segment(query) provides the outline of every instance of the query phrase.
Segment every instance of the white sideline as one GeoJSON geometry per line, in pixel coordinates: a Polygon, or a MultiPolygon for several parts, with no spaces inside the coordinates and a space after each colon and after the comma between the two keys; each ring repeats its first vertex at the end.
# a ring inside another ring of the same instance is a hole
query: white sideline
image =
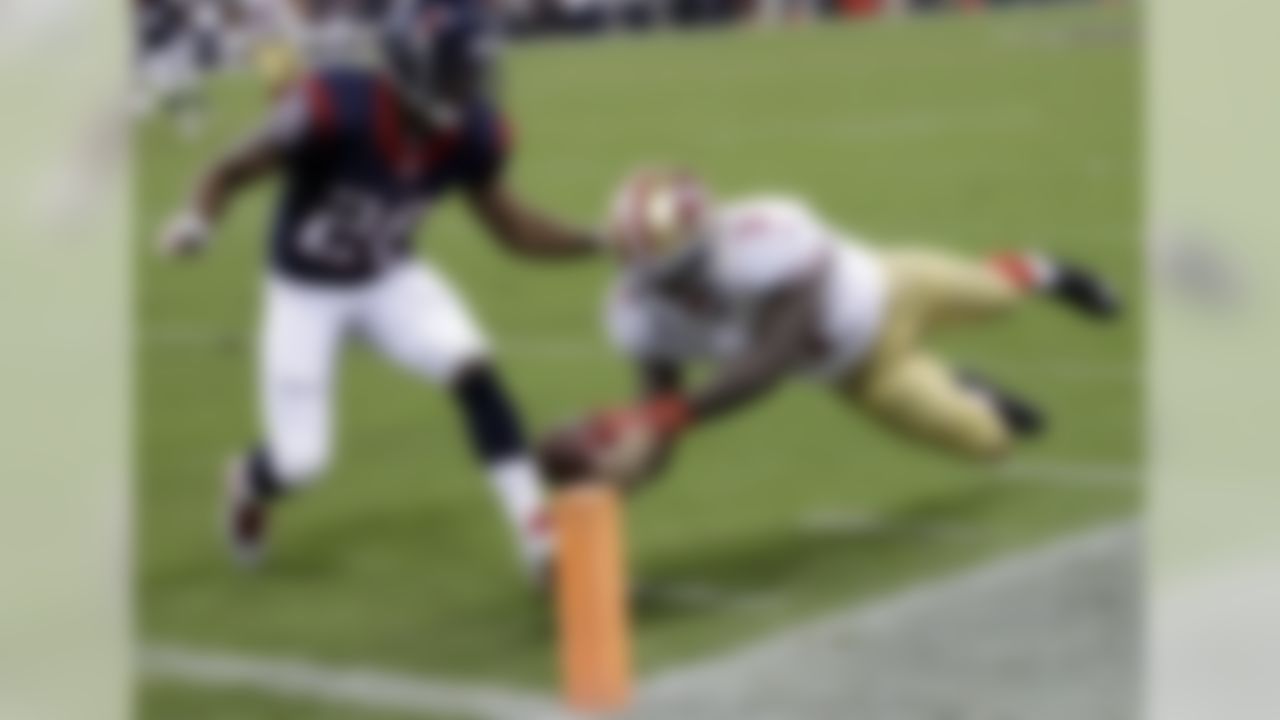
{"type": "Polygon", "coordinates": [[[506,688],[438,679],[369,667],[340,667],[293,659],[275,658],[176,645],[153,645],[144,649],[141,660],[143,671],[150,678],[176,681],[214,688],[237,688],[306,701],[399,713],[456,715],[491,720],[528,720],[557,717],[561,713],[553,698],[506,688]]]}
{"type": "Polygon", "coordinates": [[[683,718],[702,720],[822,720],[853,716],[862,720],[924,720],[947,717],[1010,720],[1132,720],[1139,692],[1139,532],[1134,522],[1124,522],[1057,541],[1046,547],[1016,554],[951,578],[920,584],[902,594],[811,622],[719,658],[662,673],[646,683],[628,720],[683,718]]]}
{"type": "MultiPolygon", "coordinates": [[[[898,646],[920,653],[922,631],[930,634],[928,641],[972,650],[974,638],[1000,637],[1004,615],[1042,633],[1038,638],[1007,631],[996,650],[996,667],[1021,653],[1041,662],[1046,639],[1065,648],[1069,658],[1053,657],[1059,671],[1087,668],[1089,683],[1098,684],[1097,673],[1102,672],[1101,702],[1119,705],[1130,678],[1124,652],[1105,644],[1109,657],[1092,657],[1100,648],[1079,640],[1100,637],[1124,649],[1131,618],[1113,606],[1127,602],[1128,578],[1136,588],[1138,530],[1130,520],[1066,538],[1040,548],[1014,554],[948,578],[920,584],[900,594],[804,624],[716,658],[658,674],[641,686],[631,720],[694,718],[701,720],[749,720],[778,717],[783,708],[760,706],[760,693],[801,693],[818,704],[785,712],[791,720],[830,717],[831,702],[849,703],[848,694],[875,695],[880,713],[868,708],[861,717],[871,719],[918,720],[939,715],[929,702],[956,702],[957,697],[1002,693],[1005,688],[963,675],[969,668],[948,666],[924,679],[901,671],[887,684],[903,695],[894,711],[885,706],[885,699],[840,675],[846,668],[851,680],[868,667],[891,668],[898,646]],[[1105,608],[1095,619],[1094,606],[1044,609],[1057,595],[1074,592],[1105,608]],[[1058,621],[1099,625],[1063,639],[1058,621]],[[981,613],[996,612],[995,627],[976,627],[993,619],[981,613]],[[1036,613],[1055,612],[1050,623],[1036,613]],[[823,658],[822,668],[808,667],[823,658]]],[[[550,696],[506,688],[412,675],[370,667],[344,667],[172,645],[152,645],[143,650],[142,666],[149,677],[212,687],[249,689],[274,695],[368,709],[423,714],[454,714],[485,720],[558,720],[569,717],[550,696]]],[[[1057,689],[1067,710],[1083,710],[1080,704],[1096,701],[1080,684],[1057,675],[1014,688],[1003,712],[1045,701],[1035,693],[1057,689]]],[[[1111,715],[1090,706],[1096,720],[1124,717],[1118,707],[1111,715]]],[[[958,660],[955,649],[927,656],[931,660],[958,660]]],[[[914,668],[920,657],[898,661],[914,668]]],[[[1025,717],[996,713],[990,717],[1025,717]]]]}

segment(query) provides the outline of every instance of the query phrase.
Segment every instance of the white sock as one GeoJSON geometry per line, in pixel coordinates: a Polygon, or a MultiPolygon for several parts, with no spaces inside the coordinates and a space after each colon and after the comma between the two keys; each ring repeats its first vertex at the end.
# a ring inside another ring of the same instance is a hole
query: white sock
{"type": "Polygon", "coordinates": [[[524,455],[516,458],[494,463],[488,468],[492,483],[506,517],[519,543],[521,552],[527,562],[537,563],[546,559],[553,547],[553,538],[540,475],[535,463],[524,455]]]}
{"type": "Polygon", "coordinates": [[[1052,288],[1058,283],[1059,271],[1057,264],[1053,259],[1043,253],[1035,252],[1027,252],[1025,257],[1032,271],[1035,287],[1041,290],[1047,290],[1052,288]]]}

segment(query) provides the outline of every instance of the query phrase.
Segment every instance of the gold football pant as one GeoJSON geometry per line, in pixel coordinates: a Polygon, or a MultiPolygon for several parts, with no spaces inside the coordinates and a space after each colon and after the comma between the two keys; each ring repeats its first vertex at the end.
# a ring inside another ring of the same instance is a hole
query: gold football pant
{"type": "Polygon", "coordinates": [[[879,338],[865,362],[843,382],[846,397],[872,416],[903,435],[958,454],[979,459],[995,459],[1006,453],[1014,438],[992,403],[960,384],[952,367],[920,345],[936,328],[992,319],[1016,305],[1023,293],[1014,280],[1005,276],[996,266],[929,249],[886,250],[882,256],[889,278],[889,301],[879,338]]]}

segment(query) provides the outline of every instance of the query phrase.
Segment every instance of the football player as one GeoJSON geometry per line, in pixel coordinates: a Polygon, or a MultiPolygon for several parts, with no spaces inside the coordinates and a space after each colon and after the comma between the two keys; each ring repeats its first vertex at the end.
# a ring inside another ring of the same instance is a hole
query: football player
{"type": "Polygon", "coordinates": [[[387,10],[389,3],[384,0],[239,0],[247,32],[252,62],[273,97],[286,89],[310,68],[322,68],[367,64],[372,34],[376,31],[379,19],[387,10]]]}
{"type": "Polygon", "coordinates": [[[1017,439],[1038,433],[1045,419],[1030,403],[977,376],[959,371],[923,344],[940,327],[993,320],[1032,296],[1055,300],[1093,319],[1109,319],[1120,310],[1114,292],[1092,273],[1041,253],[1009,252],[978,260],[927,247],[877,249],[832,226],[798,199],[764,196],[718,203],[699,180],[685,171],[656,169],[639,172],[622,185],[611,212],[606,235],[622,267],[607,303],[607,330],[620,351],[635,362],[648,392],[636,406],[606,412],[552,436],[543,449],[548,472],[563,478],[602,476],[628,485],[652,474],[675,440],[693,428],[747,407],[791,376],[810,376],[893,430],[941,450],[987,461],[1005,456],[1017,439]],[[705,359],[717,366],[712,379],[699,388],[682,387],[683,366],[705,359]]]}
{"type": "Polygon", "coordinates": [[[208,15],[203,7],[193,7],[178,0],[135,0],[135,24],[138,59],[138,86],[135,100],[137,113],[144,118],[160,110],[172,118],[184,139],[194,139],[202,132],[205,121],[205,100],[203,94],[202,71],[199,60],[200,21],[208,15]]]}
{"type": "Polygon", "coordinates": [[[492,363],[487,339],[456,289],[431,262],[414,257],[410,240],[423,218],[450,191],[457,190],[493,238],[514,252],[536,258],[574,258],[594,253],[601,244],[596,233],[567,226],[529,207],[503,180],[509,140],[504,121],[489,89],[499,41],[482,3],[465,0],[403,0],[392,9],[381,34],[385,65],[379,70],[343,69],[309,76],[281,99],[259,129],[221,158],[200,178],[190,199],[161,236],[162,250],[176,256],[192,256],[206,247],[229,202],[257,180],[276,173],[284,182],[272,225],[259,358],[262,440],[234,461],[227,479],[227,531],[237,558],[252,563],[261,554],[270,504],[316,480],[330,462],[333,378],[342,348],[355,335],[416,375],[450,389],[530,569],[540,573],[552,545],[537,465],[531,460],[518,412],[492,363]]]}

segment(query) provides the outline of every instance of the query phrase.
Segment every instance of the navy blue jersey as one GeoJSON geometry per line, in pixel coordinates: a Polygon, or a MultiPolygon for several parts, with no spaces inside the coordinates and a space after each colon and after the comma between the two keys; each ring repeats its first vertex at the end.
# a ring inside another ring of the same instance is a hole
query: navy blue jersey
{"type": "Polygon", "coordinates": [[[328,71],[304,79],[280,109],[284,118],[285,182],[272,235],[272,265],[280,273],[311,280],[336,283],[353,283],[368,279],[411,254],[412,234],[435,202],[452,188],[484,186],[500,175],[509,149],[505,125],[497,109],[484,102],[471,105],[452,129],[425,133],[411,126],[402,100],[385,78],[367,70],[345,69],[328,71]]]}

